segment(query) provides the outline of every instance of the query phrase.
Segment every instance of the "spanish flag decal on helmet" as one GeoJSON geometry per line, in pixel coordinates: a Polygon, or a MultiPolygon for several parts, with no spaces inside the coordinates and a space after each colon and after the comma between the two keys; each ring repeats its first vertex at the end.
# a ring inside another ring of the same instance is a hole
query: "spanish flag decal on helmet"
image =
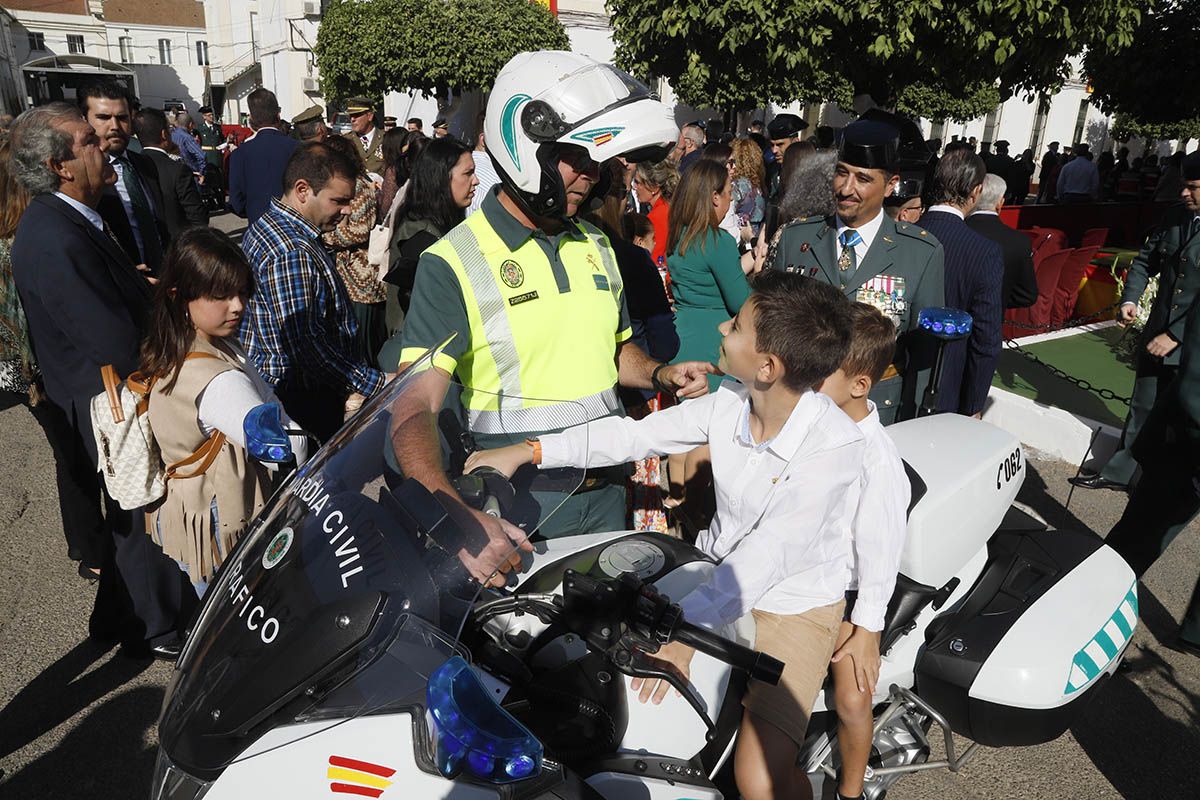
{"type": "Polygon", "coordinates": [[[626,128],[622,127],[605,127],[578,132],[570,135],[570,139],[594,146],[599,146],[605,144],[618,136],[626,128]]]}

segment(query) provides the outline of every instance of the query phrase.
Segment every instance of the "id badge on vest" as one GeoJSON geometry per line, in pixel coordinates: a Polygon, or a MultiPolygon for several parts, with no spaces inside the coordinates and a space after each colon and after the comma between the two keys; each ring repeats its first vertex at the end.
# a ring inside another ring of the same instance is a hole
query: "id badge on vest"
{"type": "Polygon", "coordinates": [[[866,282],[855,294],[855,300],[876,308],[891,320],[896,326],[898,331],[903,329],[902,321],[906,316],[909,307],[906,298],[906,282],[904,278],[887,275],[877,275],[866,282]]]}

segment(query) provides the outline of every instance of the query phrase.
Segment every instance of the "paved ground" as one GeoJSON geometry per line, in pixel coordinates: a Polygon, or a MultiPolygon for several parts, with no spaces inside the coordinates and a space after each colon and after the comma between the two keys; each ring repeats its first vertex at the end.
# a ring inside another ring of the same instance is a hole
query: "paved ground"
{"type": "MultiPolygon", "coordinates": [[[[78,577],[65,556],[53,479],[51,455],[40,430],[24,405],[0,408],[0,608],[0,799],[145,798],[155,759],[155,723],[170,670],[163,663],[133,660],[88,644],[84,635],[95,589],[78,577]]],[[[974,799],[1112,797],[1141,798],[1200,797],[1200,774],[1193,768],[1200,743],[1200,660],[1173,652],[1160,643],[1171,639],[1200,565],[1200,537],[1193,528],[1176,542],[1168,558],[1151,572],[1141,600],[1142,621],[1128,656],[1130,668],[1116,676],[1079,724],[1055,742],[1032,748],[984,751],[958,775],[936,772],[905,778],[891,794],[897,800],[953,797],[974,799]]],[[[1077,495],[1070,511],[1063,510],[1069,465],[1032,458],[1022,497],[1057,527],[1107,531],[1123,507],[1123,497],[1112,493],[1077,495]]]]}

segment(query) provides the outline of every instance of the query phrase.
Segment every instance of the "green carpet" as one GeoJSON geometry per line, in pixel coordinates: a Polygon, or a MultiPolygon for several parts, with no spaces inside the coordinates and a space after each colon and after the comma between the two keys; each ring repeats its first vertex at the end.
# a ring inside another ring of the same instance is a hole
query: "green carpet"
{"type": "MultiPolygon", "coordinates": [[[[1093,386],[1112,390],[1117,396],[1128,397],[1132,390],[1134,370],[1121,351],[1130,348],[1117,346],[1126,331],[1114,325],[1103,329],[1022,346],[1026,350],[1070,375],[1090,382],[1093,386]]],[[[1088,392],[1061,378],[1016,352],[1005,348],[1001,353],[992,385],[1031,399],[1040,404],[1059,408],[1119,428],[1123,425],[1128,406],[1118,400],[1104,400],[1093,392],[1088,392]]]]}

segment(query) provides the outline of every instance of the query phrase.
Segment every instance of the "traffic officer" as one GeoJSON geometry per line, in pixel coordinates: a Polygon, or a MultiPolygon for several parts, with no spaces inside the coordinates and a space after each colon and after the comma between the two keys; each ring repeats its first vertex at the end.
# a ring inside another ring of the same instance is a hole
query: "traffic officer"
{"type": "MultiPolygon", "coordinates": [[[[606,236],[576,216],[604,194],[600,162],[612,158],[662,160],[678,134],[670,110],[630,77],[585,56],[569,52],[545,51],[518,54],[500,71],[490,95],[485,120],[485,142],[502,182],[485,197],[480,212],[469,216],[420,256],[410,309],[400,339],[400,371],[453,336],[431,359],[441,381],[425,410],[393,417],[395,451],[403,472],[443,497],[457,497],[443,471],[434,425],[427,412],[437,410],[451,374],[459,380],[466,427],[479,448],[508,444],[622,412],[616,385],[694,396],[704,395],[713,365],[700,362],[658,364],[630,341],[631,329],[621,276],[606,236]]],[[[543,536],[622,529],[625,525],[625,469],[592,470],[578,491],[553,475],[529,479],[542,518],[564,499],[563,507],[538,532],[543,536]]],[[[451,504],[460,522],[474,520],[491,546],[505,552],[525,536],[514,526],[451,504]]],[[[488,574],[471,568],[478,579],[488,574]]]]}
{"type": "MultiPolygon", "coordinates": [[[[1124,513],[1107,537],[1106,543],[1125,559],[1140,578],[1200,511],[1200,304],[1192,304],[1183,318],[1184,326],[1178,329],[1179,341],[1174,351],[1179,358],[1173,381],[1161,384],[1158,399],[1137,436],[1131,443],[1132,457],[1142,465],[1142,475],[1133,490],[1124,513]]],[[[1200,584],[1198,579],[1173,648],[1200,657],[1200,584]]],[[[1191,177],[1192,192],[1200,195],[1200,180],[1191,177]]]]}
{"type": "Polygon", "coordinates": [[[375,124],[375,111],[371,101],[363,97],[354,97],[347,101],[347,113],[350,119],[351,130],[343,135],[357,144],[363,157],[368,172],[382,175],[384,164],[382,149],[383,132],[375,124]]]}
{"type": "Polygon", "coordinates": [[[914,417],[936,357],[935,343],[917,329],[919,310],[944,305],[944,260],[942,246],[932,235],[913,224],[895,221],[883,211],[884,200],[899,183],[898,153],[900,134],[895,126],[876,120],[857,120],[844,128],[838,146],[838,157],[833,184],[836,213],[829,217],[806,217],[791,222],[783,229],[772,268],[799,273],[831,284],[843,290],[848,298],[875,306],[893,321],[898,331],[896,362],[870,392],[883,424],[914,417]]]}
{"type": "Polygon", "coordinates": [[[324,141],[328,135],[328,129],[325,123],[324,109],[319,105],[314,104],[291,119],[296,136],[303,142],[313,141],[318,142],[324,141]]]}
{"type": "Polygon", "coordinates": [[[1151,234],[1128,270],[1117,316],[1118,325],[1127,326],[1136,319],[1138,304],[1152,275],[1158,278],[1157,294],[1137,345],[1136,377],[1119,449],[1100,471],[1086,470],[1070,482],[1082,488],[1128,490],[1139,463],[1131,448],[1160,392],[1174,379],[1180,363],[1185,319],[1200,289],[1200,156],[1199,151],[1186,157],[1182,165],[1184,185],[1181,195],[1182,203],[1169,209],[1157,229],[1151,234]]]}

